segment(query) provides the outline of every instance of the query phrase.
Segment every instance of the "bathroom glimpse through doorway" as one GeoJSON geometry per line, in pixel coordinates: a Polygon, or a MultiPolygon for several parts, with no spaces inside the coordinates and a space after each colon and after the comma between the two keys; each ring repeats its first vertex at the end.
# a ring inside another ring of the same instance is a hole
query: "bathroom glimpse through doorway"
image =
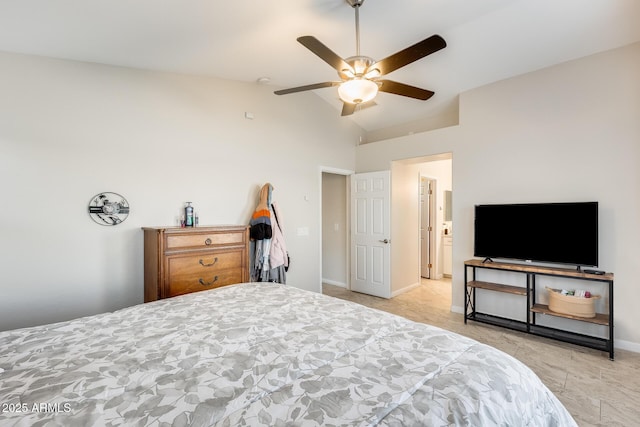
{"type": "Polygon", "coordinates": [[[408,172],[411,168],[416,172],[417,196],[417,213],[416,236],[419,247],[419,281],[420,285],[428,288],[427,292],[433,297],[439,295],[437,299],[445,310],[451,310],[451,297],[453,241],[452,201],[453,196],[452,179],[453,157],[450,152],[437,155],[403,160],[408,172]]]}

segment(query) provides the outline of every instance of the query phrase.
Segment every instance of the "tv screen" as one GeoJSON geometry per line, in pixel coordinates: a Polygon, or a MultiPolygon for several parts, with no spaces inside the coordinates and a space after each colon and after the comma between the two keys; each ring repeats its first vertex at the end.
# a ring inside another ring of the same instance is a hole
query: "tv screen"
{"type": "Polygon", "coordinates": [[[474,256],[486,258],[502,258],[597,267],[598,263],[598,202],[578,202],[574,203],[499,204],[475,206],[475,225],[474,256]]]}

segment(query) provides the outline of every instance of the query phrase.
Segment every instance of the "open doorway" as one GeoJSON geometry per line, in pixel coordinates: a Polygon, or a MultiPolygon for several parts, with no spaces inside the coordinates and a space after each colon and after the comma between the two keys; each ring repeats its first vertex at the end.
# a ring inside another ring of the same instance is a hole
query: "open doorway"
{"type": "Polygon", "coordinates": [[[437,155],[392,161],[392,231],[394,242],[392,261],[393,295],[398,295],[416,288],[439,287],[439,293],[445,293],[447,298],[442,298],[443,306],[447,311],[451,309],[451,266],[453,222],[445,214],[449,212],[445,202],[448,194],[453,194],[452,177],[453,157],[451,152],[437,155]],[[427,199],[421,187],[424,181],[431,183],[431,193],[427,199]],[[430,214],[425,225],[421,220],[425,213],[430,214]],[[429,204],[433,205],[432,210],[426,210],[429,204]]]}
{"type": "Polygon", "coordinates": [[[349,189],[349,176],[354,172],[350,171],[323,167],[320,172],[321,196],[321,246],[320,250],[321,260],[321,270],[320,287],[321,293],[324,284],[349,289],[349,210],[348,205],[349,189]]]}
{"type": "Polygon", "coordinates": [[[426,286],[438,296],[437,300],[441,301],[449,310],[451,303],[452,255],[453,233],[453,224],[451,215],[452,197],[452,157],[443,159],[438,156],[434,158],[422,158],[422,162],[418,164],[420,176],[420,214],[421,222],[419,230],[419,237],[421,244],[421,285],[426,286]],[[425,198],[425,191],[429,192],[425,198]],[[425,242],[425,235],[429,237],[425,242]]]}
{"type": "MultiPolygon", "coordinates": [[[[452,240],[453,223],[451,217],[452,181],[452,159],[437,159],[431,160],[427,157],[421,158],[422,162],[417,164],[420,177],[420,182],[428,184],[431,193],[428,198],[428,204],[424,206],[426,213],[427,226],[431,228],[432,233],[431,246],[433,255],[423,261],[432,263],[432,274],[425,278],[434,279],[439,279],[443,277],[451,277],[450,257],[448,249],[452,240]]],[[[422,188],[418,197],[423,200],[422,188]]]]}

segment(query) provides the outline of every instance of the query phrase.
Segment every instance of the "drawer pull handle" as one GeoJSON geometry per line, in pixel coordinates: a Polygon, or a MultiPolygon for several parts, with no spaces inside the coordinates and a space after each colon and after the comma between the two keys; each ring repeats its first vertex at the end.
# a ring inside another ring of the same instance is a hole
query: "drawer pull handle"
{"type": "Polygon", "coordinates": [[[213,284],[218,280],[218,276],[215,276],[213,280],[209,282],[205,282],[202,278],[199,279],[199,283],[204,286],[208,286],[213,284]]]}
{"type": "Polygon", "coordinates": [[[205,245],[207,245],[207,246],[212,244],[212,240],[209,238],[208,237],[205,241],[205,245]]]}
{"type": "Polygon", "coordinates": [[[205,264],[203,260],[204,259],[200,259],[199,261],[199,264],[205,267],[213,266],[213,265],[217,263],[218,259],[218,257],[215,257],[213,262],[208,264],[205,264]]]}

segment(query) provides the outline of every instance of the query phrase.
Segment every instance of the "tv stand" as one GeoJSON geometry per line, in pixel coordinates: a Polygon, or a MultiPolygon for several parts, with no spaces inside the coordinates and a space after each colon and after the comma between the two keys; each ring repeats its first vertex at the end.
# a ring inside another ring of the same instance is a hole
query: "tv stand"
{"type": "Polygon", "coordinates": [[[474,259],[465,261],[464,279],[465,283],[465,324],[470,320],[508,328],[527,333],[554,339],[608,352],[610,360],[614,360],[614,346],[613,287],[614,277],[613,273],[605,273],[601,271],[597,273],[590,273],[586,271],[563,268],[546,267],[522,264],[505,263],[474,259]],[[537,303],[536,296],[536,276],[549,276],[558,277],[569,280],[574,279],[602,282],[608,284],[608,313],[597,313],[595,318],[585,318],[558,313],[551,311],[547,305],[537,303]],[[476,301],[476,289],[506,293],[527,297],[527,305],[526,321],[516,320],[484,313],[478,311],[476,301]],[[536,324],[536,315],[547,315],[604,326],[608,328],[608,338],[604,338],[572,332],[556,328],[536,324]],[[526,275],[526,286],[515,286],[507,284],[494,283],[477,280],[477,269],[485,269],[514,272],[526,275]],[[471,281],[467,274],[471,268],[471,281]]]}

